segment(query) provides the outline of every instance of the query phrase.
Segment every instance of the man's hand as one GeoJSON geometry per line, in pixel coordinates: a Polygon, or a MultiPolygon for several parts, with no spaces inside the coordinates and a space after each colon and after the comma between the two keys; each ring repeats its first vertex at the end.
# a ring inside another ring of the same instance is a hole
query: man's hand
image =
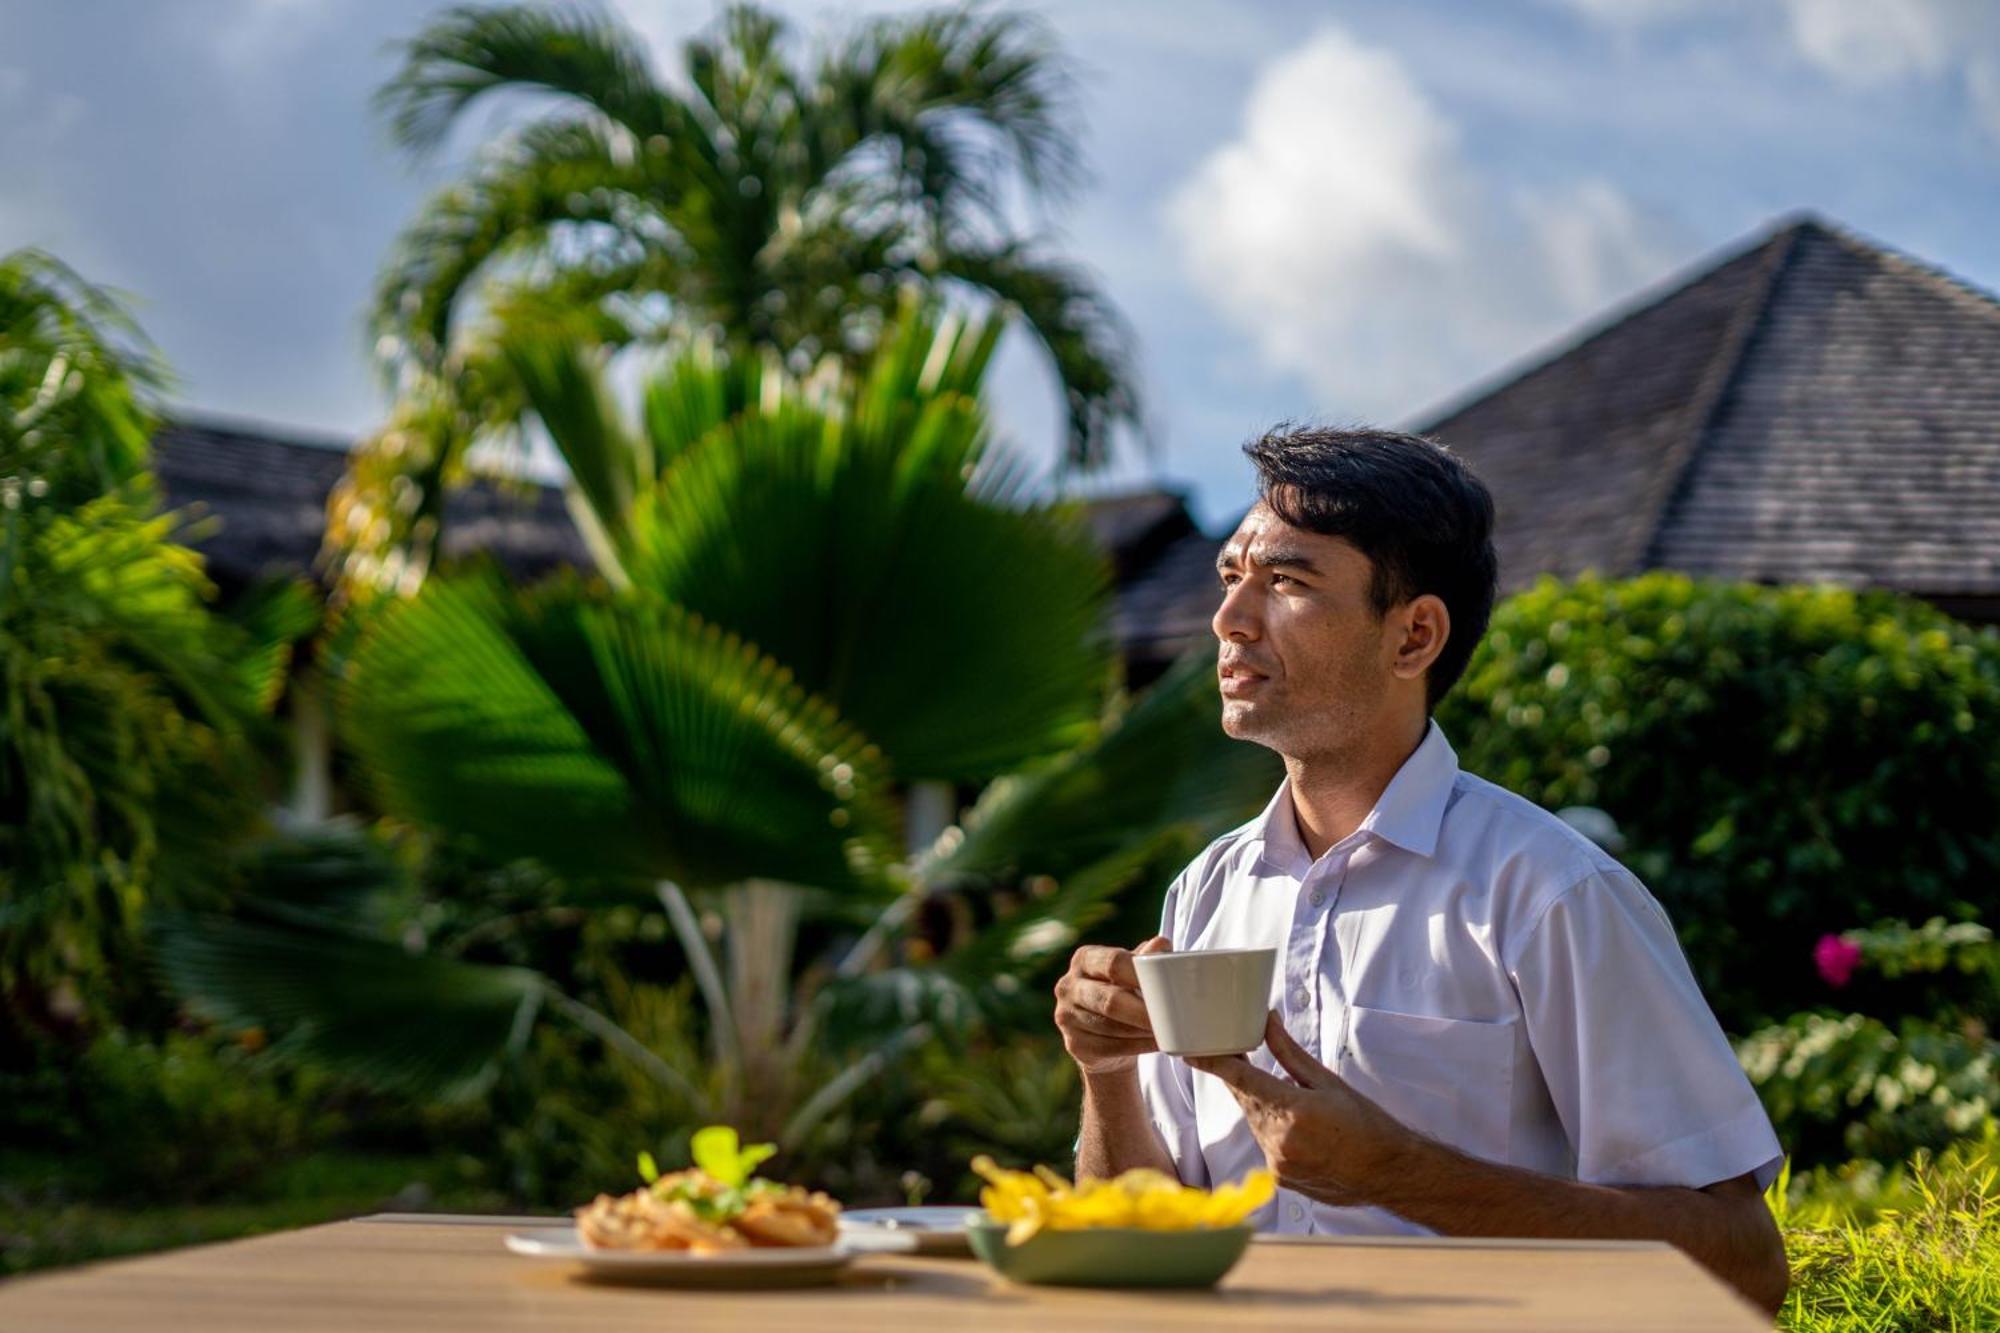
{"type": "Polygon", "coordinates": [[[1171,948],[1166,938],[1157,936],[1131,951],[1108,946],[1085,946],[1075,951],[1069,969],[1055,986],[1055,1020],[1069,1054],[1086,1076],[1114,1073],[1134,1067],[1138,1056],[1157,1049],[1132,960],[1136,954],[1163,952],[1171,948]]]}
{"type": "Polygon", "coordinates": [[[1188,1059],[1189,1065],[1226,1081],[1244,1110],[1247,1122],[1282,1185],[1326,1204],[1372,1204],[1445,1235],[1656,1239],[1675,1244],[1767,1312],[1775,1312],[1785,1299],[1788,1276],[1783,1242],[1753,1177],[1745,1175],[1699,1187],[1590,1185],[1468,1156],[1403,1125],[1299,1048],[1274,1013],[1267,1019],[1266,1043],[1292,1081],[1274,1077],[1239,1056],[1188,1059]]]}
{"type": "Polygon", "coordinates": [[[1281,1185],[1327,1204],[1344,1206],[1373,1202],[1373,1175],[1413,1133],[1318,1062],[1292,1039],[1275,1011],[1267,1016],[1266,1045],[1293,1082],[1266,1073],[1241,1056],[1189,1058],[1189,1066],[1225,1081],[1243,1109],[1247,1123],[1281,1185]]]}

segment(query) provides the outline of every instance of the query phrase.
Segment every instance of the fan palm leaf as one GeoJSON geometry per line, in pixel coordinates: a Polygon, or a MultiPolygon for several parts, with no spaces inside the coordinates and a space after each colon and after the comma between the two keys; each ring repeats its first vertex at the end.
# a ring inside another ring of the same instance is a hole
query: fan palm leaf
{"type": "Polygon", "coordinates": [[[156,956],[167,984],[213,1022],[282,1032],[281,1049],[347,1071],[377,1086],[414,1093],[468,1095],[484,1085],[496,1068],[496,1058],[521,1046],[548,990],[545,979],[529,969],[475,964],[431,954],[413,953],[386,941],[278,922],[163,913],[152,924],[156,956]]]}
{"type": "Polygon", "coordinates": [[[752,647],[670,604],[594,596],[573,580],[559,580],[528,595],[512,595],[492,576],[437,581],[415,600],[386,609],[364,637],[341,680],[338,699],[344,731],[385,809],[473,839],[497,855],[535,857],[562,874],[711,885],[757,876],[862,889],[877,884],[892,841],[893,818],[879,796],[881,761],[871,746],[752,647]]]}

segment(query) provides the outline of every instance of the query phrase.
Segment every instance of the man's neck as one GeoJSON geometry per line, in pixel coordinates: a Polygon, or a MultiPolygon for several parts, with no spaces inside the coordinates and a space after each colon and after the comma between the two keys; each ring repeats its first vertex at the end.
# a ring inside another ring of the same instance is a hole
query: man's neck
{"type": "Polygon", "coordinates": [[[1429,718],[1421,715],[1411,723],[1383,729],[1380,735],[1363,739],[1353,747],[1326,754],[1285,758],[1298,833],[1313,860],[1357,829],[1380,800],[1381,795],[1427,734],[1429,718]]]}

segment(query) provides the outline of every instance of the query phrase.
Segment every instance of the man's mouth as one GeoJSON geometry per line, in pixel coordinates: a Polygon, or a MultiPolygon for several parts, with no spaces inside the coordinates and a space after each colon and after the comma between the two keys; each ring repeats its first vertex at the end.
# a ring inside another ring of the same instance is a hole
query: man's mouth
{"type": "Polygon", "coordinates": [[[1219,668],[1219,690],[1224,697],[1242,697],[1253,692],[1267,681],[1269,677],[1240,665],[1224,665],[1219,668]]]}

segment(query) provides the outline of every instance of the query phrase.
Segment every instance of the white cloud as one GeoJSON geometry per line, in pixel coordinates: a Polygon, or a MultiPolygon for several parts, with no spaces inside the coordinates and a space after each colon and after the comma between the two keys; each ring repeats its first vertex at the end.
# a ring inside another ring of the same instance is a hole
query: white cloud
{"type": "Polygon", "coordinates": [[[1408,416],[1437,396],[1517,355],[1663,271],[1682,251],[1673,228],[1643,212],[1613,186],[1598,179],[1537,192],[1503,190],[1471,169],[1454,128],[1393,55],[1326,28],[1304,46],[1266,67],[1250,93],[1239,135],[1200,163],[1169,200],[1167,221],[1194,284],[1256,344],[1269,366],[1305,377],[1329,412],[1385,418],[1408,416]]]}
{"type": "MultiPolygon", "coordinates": [[[[1789,45],[1804,62],[1839,83],[1860,89],[1880,89],[1917,78],[1958,78],[1979,125],[2000,143],[2000,7],[1991,0],[1781,0],[1783,29],[1789,45]]],[[[1700,12],[1740,16],[1757,10],[1719,0],[1552,0],[1603,24],[1624,28],[1683,19],[1700,12]]]]}
{"type": "Polygon", "coordinates": [[[1932,75],[1940,71],[1951,57],[1949,6],[1932,0],[1906,0],[1902,3],[1886,3],[1882,0],[1785,0],[1791,40],[1808,61],[1842,81],[1863,86],[1879,85],[1914,75],[1932,75]]]}

